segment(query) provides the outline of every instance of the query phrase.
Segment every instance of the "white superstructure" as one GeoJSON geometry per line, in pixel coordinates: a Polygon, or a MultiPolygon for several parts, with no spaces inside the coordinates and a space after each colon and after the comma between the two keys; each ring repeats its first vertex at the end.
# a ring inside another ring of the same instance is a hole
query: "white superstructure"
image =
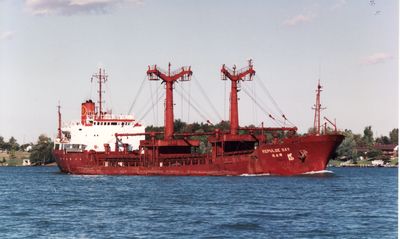
{"type": "MultiPolygon", "coordinates": [[[[62,130],[61,128],[64,137],[63,142],[63,149],[70,149],[104,151],[104,144],[109,144],[111,150],[114,151],[116,140],[115,134],[133,134],[145,132],[145,127],[134,120],[132,116],[123,120],[122,120],[120,115],[118,120],[113,116],[109,117],[105,117],[100,120],[94,120],[92,125],[85,125],[78,121],[69,123],[63,125],[62,130]]],[[[119,145],[121,149],[123,144],[128,144],[130,150],[134,150],[138,149],[140,140],[144,140],[146,136],[142,135],[140,136],[129,136],[119,137],[119,145]]]]}
{"type": "Polygon", "coordinates": [[[145,139],[144,133],[145,131],[145,126],[135,120],[133,115],[115,115],[108,113],[102,111],[102,92],[103,94],[102,85],[108,80],[104,70],[99,69],[99,73],[94,75],[91,77],[97,79],[99,86],[99,97],[98,106],[90,99],[82,103],[81,108],[81,120],[67,123],[62,125],[61,120],[60,106],[58,106],[59,122],[58,132],[54,149],[59,150],[59,149],[71,152],[80,152],[93,150],[99,152],[108,150],[115,151],[118,144],[118,150],[122,148],[129,151],[138,149],[140,141],[145,139]],[[128,136],[120,136],[116,139],[116,134],[140,134],[142,135],[128,136]],[[107,150],[105,147],[107,144],[107,150]]]}

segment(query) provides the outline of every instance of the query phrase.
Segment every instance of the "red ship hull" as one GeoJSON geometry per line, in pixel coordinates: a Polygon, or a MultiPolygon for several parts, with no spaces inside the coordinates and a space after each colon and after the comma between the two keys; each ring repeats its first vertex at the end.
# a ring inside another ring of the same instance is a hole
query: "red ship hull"
{"type": "Polygon", "coordinates": [[[325,170],[330,157],[344,137],[342,135],[334,134],[332,135],[311,135],[284,139],[283,142],[272,144],[263,144],[254,150],[240,151],[236,151],[233,153],[225,153],[221,155],[214,154],[192,154],[180,157],[175,157],[161,156],[156,163],[149,160],[142,160],[143,156],[137,153],[131,152],[68,152],[61,150],[54,150],[54,154],[59,168],[64,173],[84,175],[164,175],[187,176],[204,176],[253,175],[296,175],[325,170]]]}

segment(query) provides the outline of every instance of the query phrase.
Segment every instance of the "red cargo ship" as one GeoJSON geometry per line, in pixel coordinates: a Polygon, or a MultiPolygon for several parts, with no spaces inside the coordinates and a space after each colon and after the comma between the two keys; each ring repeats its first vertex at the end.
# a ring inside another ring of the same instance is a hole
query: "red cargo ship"
{"type": "MultiPolygon", "coordinates": [[[[163,71],[155,65],[148,68],[147,75],[149,80],[161,80],[165,85],[166,96],[165,101],[165,107],[164,132],[137,132],[121,133],[115,132],[115,146],[105,142],[101,150],[88,149],[84,142],[80,144],[73,144],[73,149],[66,147],[71,145],[65,138],[64,132],[61,127],[61,115],[59,111],[59,127],[54,152],[57,164],[61,171],[65,173],[91,175],[172,175],[201,176],[210,175],[215,176],[238,175],[295,175],[325,170],[330,157],[344,138],[336,129],[336,125],[325,118],[335,129],[327,131],[327,122],[321,130],[320,113],[321,109],[320,98],[321,86],[318,82],[316,98],[314,121],[314,132],[301,136],[296,134],[297,127],[239,127],[238,100],[238,83],[247,80],[252,80],[255,74],[251,60],[249,65],[241,70],[231,69],[223,65],[221,71],[223,80],[231,80],[230,105],[230,131],[224,131],[216,128],[213,132],[195,133],[174,133],[173,98],[173,86],[175,82],[190,80],[192,72],[190,67],[183,67],[172,73],[169,66],[168,72],[163,71]],[[196,136],[203,136],[206,135],[209,148],[205,153],[199,153],[200,141],[192,138],[196,136]],[[138,144],[123,142],[128,138],[140,139],[138,144]],[[272,133],[274,138],[266,137],[272,133]]],[[[102,120],[101,106],[99,112],[93,112],[94,118],[102,120]]],[[[87,121],[86,112],[82,112],[82,121],[82,125],[87,121]]],[[[90,102],[90,107],[94,109],[94,103],[90,102]]]]}

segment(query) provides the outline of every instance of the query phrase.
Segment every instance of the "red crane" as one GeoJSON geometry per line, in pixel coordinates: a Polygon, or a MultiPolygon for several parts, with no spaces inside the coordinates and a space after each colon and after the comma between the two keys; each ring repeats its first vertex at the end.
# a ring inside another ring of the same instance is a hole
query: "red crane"
{"type": "Polygon", "coordinates": [[[178,80],[182,81],[186,81],[190,80],[192,74],[191,67],[189,66],[182,67],[178,69],[173,72],[171,72],[170,68],[172,63],[168,63],[168,72],[164,71],[155,65],[151,66],[148,66],[147,77],[148,75],[149,80],[162,80],[166,85],[166,95],[165,106],[164,139],[169,140],[173,139],[174,129],[174,125],[173,102],[173,84],[178,80]]]}
{"type": "Polygon", "coordinates": [[[246,80],[251,81],[255,74],[255,70],[253,68],[252,60],[248,60],[248,66],[236,71],[236,67],[235,64],[231,70],[224,64],[221,69],[222,77],[221,75],[223,81],[229,79],[231,82],[230,107],[230,134],[234,135],[238,134],[239,125],[238,108],[238,99],[237,95],[238,89],[238,82],[246,80]]]}

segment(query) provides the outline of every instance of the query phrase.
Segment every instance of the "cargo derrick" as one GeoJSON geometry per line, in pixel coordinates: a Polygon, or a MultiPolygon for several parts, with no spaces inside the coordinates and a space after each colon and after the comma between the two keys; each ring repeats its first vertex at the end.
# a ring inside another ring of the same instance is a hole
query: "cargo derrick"
{"type": "MultiPolygon", "coordinates": [[[[231,80],[230,105],[230,132],[223,132],[217,129],[213,132],[195,133],[185,133],[175,134],[173,124],[174,120],[173,107],[173,84],[177,81],[189,81],[192,74],[190,67],[183,67],[179,69],[171,74],[169,63],[168,72],[165,72],[155,65],[148,68],[147,75],[149,80],[161,80],[166,90],[164,124],[164,132],[150,132],[138,134],[116,134],[116,149],[118,149],[119,137],[129,136],[148,135],[151,140],[140,140],[139,151],[143,153],[137,155],[135,161],[139,161],[141,166],[177,166],[197,164],[222,163],[240,155],[247,155],[253,153],[257,146],[267,144],[265,132],[288,131],[296,132],[297,127],[279,127],[273,128],[264,126],[251,128],[245,127],[239,127],[238,98],[238,84],[242,81],[251,81],[255,74],[251,59],[248,66],[236,71],[236,65],[231,69],[223,65],[221,69],[222,80],[231,80]],[[211,155],[206,153],[203,154],[195,153],[195,149],[200,146],[200,141],[196,140],[189,140],[192,136],[208,135],[208,141],[211,145],[211,155]],[[156,135],[164,134],[164,139],[156,139],[156,135]],[[243,134],[238,134],[240,129],[243,134]]],[[[124,146],[123,153],[127,153],[124,146]]]]}
{"type": "MultiPolygon", "coordinates": [[[[210,136],[209,141],[213,147],[212,154],[213,162],[224,156],[246,154],[251,154],[258,146],[268,144],[265,132],[274,132],[278,131],[285,132],[293,132],[293,134],[297,131],[297,127],[264,127],[263,122],[261,127],[254,127],[252,128],[239,126],[238,100],[239,84],[244,81],[252,81],[256,71],[253,68],[252,60],[248,60],[248,66],[241,69],[237,70],[235,64],[231,69],[223,65],[221,69],[221,76],[222,80],[231,80],[230,105],[230,132],[225,134],[216,130],[215,136],[210,136]],[[242,134],[239,134],[239,130],[241,130],[242,134]]],[[[277,140],[276,140],[271,143],[277,143],[277,140]]]]}
{"type": "Polygon", "coordinates": [[[256,136],[253,131],[248,134],[238,135],[239,127],[238,98],[237,94],[238,92],[238,85],[242,81],[251,81],[255,73],[251,60],[249,60],[249,65],[237,71],[235,66],[231,69],[222,64],[221,71],[221,80],[231,80],[230,105],[230,129],[229,133],[220,132],[219,130],[216,131],[214,136],[210,136],[208,139],[212,146],[212,158],[214,162],[220,157],[224,155],[243,153],[249,153],[253,151],[255,147],[255,145],[263,136],[256,136]]]}
{"type": "Polygon", "coordinates": [[[238,84],[242,81],[246,80],[251,81],[255,73],[254,68],[253,70],[252,60],[249,60],[249,64],[248,67],[243,68],[236,72],[236,68],[235,64],[231,70],[224,64],[221,69],[221,76],[222,80],[227,80],[228,78],[231,82],[230,103],[230,135],[237,135],[239,126],[238,107],[238,99],[237,95],[238,89],[238,84]]]}
{"type": "Polygon", "coordinates": [[[150,133],[151,140],[142,140],[140,143],[140,147],[144,152],[148,162],[151,165],[157,165],[162,166],[166,164],[177,163],[182,159],[192,156],[193,147],[198,147],[201,141],[188,139],[187,135],[180,135],[184,139],[176,139],[174,133],[174,123],[173,100],[173,85],[178,81],[189,81],[191,77],[192,73],[190,66],[186,67],[182,67],[171,73],[171,64],[169,63],[168,68],[168,72],[163,71],[156,65],[148,67],[147,74],[149,80],[154,81],[162,80],[162,84],[165,84],[166,95],[165,102],[164,129],[164,139],[155,139],[155,133],[150,133]]]}

